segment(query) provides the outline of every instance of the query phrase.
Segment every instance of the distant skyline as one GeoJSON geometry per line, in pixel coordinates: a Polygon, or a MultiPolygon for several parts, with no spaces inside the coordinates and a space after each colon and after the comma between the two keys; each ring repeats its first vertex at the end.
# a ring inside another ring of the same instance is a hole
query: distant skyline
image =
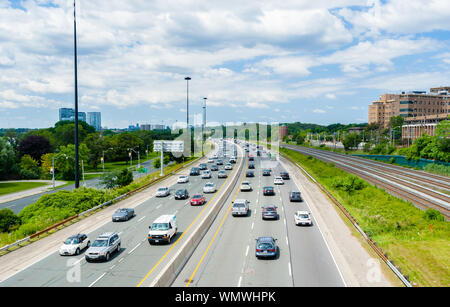
{"type": "MultiPolygon", "coordinates": [[[[113,128],[126,128],[130,125],[149,123],[169,125],[186,122],[186,76],[190,76],[189,92],[191,123],[196,115],[201,118],[203,98],[207,97],[207,122],[300,122],[327,125],[335,123],[364,123],[368,121],[368,105],[382,94],[416,90],[428,91],[430,87],[450,86],[450,1],[404,0],[381,1],[375,0],[296,0],[278,1],[256,0],[205,1],[77,0],[79,108],[85,112],[102,112],[102,126],[113,128]]],[[[58,122],[58,108],[74,108],[73,51],[73,0],[0,0],[0,128],[47,128],[58,122]]]]}

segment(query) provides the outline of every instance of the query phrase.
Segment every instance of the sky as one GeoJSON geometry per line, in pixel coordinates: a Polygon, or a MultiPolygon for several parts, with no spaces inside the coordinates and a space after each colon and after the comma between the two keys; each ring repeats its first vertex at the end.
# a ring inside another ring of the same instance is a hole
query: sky
{"type": "MultiPolygon", "coordinates": [[[[187,75],[192,78],[189,82],[189,101],[190,123],[201,121],[203,98],[207,98],[207,119],[210,124],[229,122],[300,122],[326,125],[334,123],[364,123],[368,121],[368,106],[382,94],[416,90],[429,91],[429,87],[450,86],[450,0],[333,0],[275,0],[203,0],[77,0],[76,8],[77,26],[79,112],[102,112],[102,127],[123,128],[137,124],[178,124],[186,122],[187,75]]],[[[0,0],[0,128],[45,128],[53,126],[58,120],[58,108],[74,106],[73,0],[0,0]]]]}

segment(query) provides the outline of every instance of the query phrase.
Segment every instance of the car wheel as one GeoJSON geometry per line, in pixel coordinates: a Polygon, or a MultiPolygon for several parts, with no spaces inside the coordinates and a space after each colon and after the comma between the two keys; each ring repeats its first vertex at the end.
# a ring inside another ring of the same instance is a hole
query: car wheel
{"type": "Polygon", "coordinates": [[[106,261],[109,261],[110,257],[109,251],[106,255],[106,261]]]}
{"type": "Polygon", "coordinates": [[[77,255],[81,254],[80,253],[80,249],[78,247],[75,253],[77,255]]]}
{"type": "Polygon", "coordinates": [[[117,247],[117,250],[115,251],[119,252],[121,248],[120,242],[117,247]]]}

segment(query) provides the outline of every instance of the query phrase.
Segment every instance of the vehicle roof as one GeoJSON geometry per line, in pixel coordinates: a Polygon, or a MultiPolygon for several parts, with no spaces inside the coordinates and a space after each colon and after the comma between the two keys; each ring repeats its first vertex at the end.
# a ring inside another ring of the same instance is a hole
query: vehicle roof
{"type": "Polygon", "coordinates": [[[115,232],[107,232],[105,233],[104,233],[98,236],[97,238],[108,238],[114,235],[115,234],[117,233],[115,232]]]}
{"type": "Polygon", "coordinates": [[[307,211],[298,211],[295,213],[300,214],[308,214],[309,216],[309,212],[307,211]]]}
{"type": "Polygon", "coordinates": [[[264,189],[275,189],[271,186],[265,186],[264,189]]]}
{"type": "Polygon", "coordinates": [[[265,208],[270,208],[268,207],[272,208],[277,207],[275,205],[271,204],[267,204],[262,206],[265,208]]]}
{"type": "Polygon", "coordinates": [[[164,215],[160,216],[156,219],[155,219],[153,223],[167,223],[171,221],[176,219],[176,216],[174,215],[164,215]]]}
{"type": "Polygon", "coordinates": [[[261,243],[264,242],[271,242],[271,244],[274,240],[274,238],[272,237],[260,237],[256,240],[259,240],[257,241],[261,243]]]}
{"type": "Polygon", "coordinates": [[[248,201],[245,199],[237,199],[233,202],[236,203],[245,203],[248,201]]]}

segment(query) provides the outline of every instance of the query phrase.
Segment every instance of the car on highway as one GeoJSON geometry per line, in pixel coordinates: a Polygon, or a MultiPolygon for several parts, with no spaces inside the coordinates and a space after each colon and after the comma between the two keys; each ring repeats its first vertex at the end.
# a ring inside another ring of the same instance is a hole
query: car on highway
{"type": "Polygon", "coordinates": [[[243,191],[252,191],[252,187],[248,181],[244,181],[241,183],[240,190],[243,191]]]}
{"type": "Polygon", "coordinates": [[[218,154],[215,154],[213,157],[213,159],[218,159],[218,154]]]}
{"type": "Polygon", "coordinates": [[[207,182],[203,188],[203,193],[215,193],[217,190],[216,185],[212,182],[208,182],[208,184],[207,182]]]}
{"type": "Polygon", "coordinates": [[[204,179],[210,179],[211,177],[211,172],[208,170],[204,170],[202,173],[201,178],[204,179]]]}
{"type": "Polygon", "coordinates": [[[229,163],[227,163],[224,168],[226,170],[232,170],[233,169],[233,165],[229,163]]]}
{"type": "Polygon", "coordinates": [[[233,217],[234,216],[239,216],[243,215],[247,216],[249,212],[249,201],[245,199],[236,199],[233,203],[231,211],[233,217]]]}
{"type": "Polygon", "coordinates": [[[224,170],[220,170],[218,173],[218,178],[227,178],[228,175],[227,174],[224,170]]]}
{"type": "Polygon", "coordinates": [[[85,258],[88,263],[95,260],[104,260],[108,261],[113,253],[120,251],[121,241],[119,235],[115,232],[109,232],[99,235],[95,240],[85,252],[85,258]]]}
{"type": "Polygon", "coordinates": [[[277,185],[283,185],[284,183],[283,179],[279,176],[276,176],[274,179],[274,184],[277,185]]]}
{"type": "Polygon", "coordinates": [[[202,163],[200,164],[199,165],[199,169],[202,170],[207,170],[207,164],[203,163],[202,163]]]}
{"type": "Polygon", "coordinates": [[[278,240],[272,237],[260,237],[256,239],[255,254],[256,258],[275,258],[277,255],[277,251],[278,249],[276,241],[278,240]]]}
{"type": "Polygon", "coordinates": [[[189,194],[187,189],[178,189],[175,193],[174,198],[178,200],[186,199],[189,198],[189,194]]]}
{"type": "Polygon", "coordinates": [[[190,201],[190,205],[193,206],[198,206],[203,205],[206,201],[206,197],[201,194],[197,194],[193,195],[190,201]]]}
{"type": "Polygon", "coordinates": [[[112,216],[112,220],[113,222],[122,221],[127,221],[135,215],[134,209],[130,208],[120,208],[116,210],[112,216]]]}
{"type": "Polygon", "coordinates": [[[290,178],[289,173],[287,172],[280,172],[280,177],[284,180],[289,180],[290,178]]]}
{"type": "Polygon", "coordinates": [[[155,220],[149,228],[148,237],[148,243],[153,244],[163,242],[170,243],[173,237],[176,235],[177,231],[176,216],[174,215],[162,215],[155,220]]]}
{"type": "Polygon", "coordinates": [[[255,169],[255,165],[252,163],[251,163],[248,165],[248,169],[255,169]]]}
{"type": "Polygon", "coordinates": [[[248,155],[249,161],[254,161],[254,159],[253,155],[249,155],[249,157],[248,155]]]}
{"type": "Polygon", "coordinates": [[[222,165],[223,165],[223,161],[220,159],[218,159],[216,163],[216,165],[219,165],[217,166],[222,165]]]}
{"type": "Polygon", "coordinates": [[[302,202],[301,192],[299,191],[291,191],[289,195],[290,202],[302,202]]]}
{"type": "Polygon", "coordinates": [[[215,162],[213,158],[209,158],[208,161],[208,163],[214,163],[215,162]]]}
{"type": "Polygon", "coordinates": [[[196,176],[200,175],[200,169],[198,167],[195,167],[191,168],[190,172],[190,176],[196,176]]]}
{"type": "Polygon", "coordinates": [[[189,176],[183,175],[182,175],[178,177],[177,182],[178,183],[185,183],[189,182],[189,176]]]}
{"type": "Polygon", "coordinates": [[[81,251],[85,249],[85,248],[89,248],[91,243],[89,239],[86,234],[77,234],[71,236],[64,241],[62,246],[59,249],[59,253],[61,256],[70,255],[79,255],[81,251]]]}
{"type": "Polygon", "coordinates": [[[275,195],[274,187],[268,186],[267,186],[263,188],[263,195],[266,196],[270,196],[275,195]]]}
{"type": "Polygon", "coordinates": [[[294,219],[295,223],[297,226],[302,225],[307,225],[312,226],[312,220],[311,215],[309,212],[305,211],[297,211],[294,215],[294,219]]]}
{"type": "Polygon", "coordinates": [[[271,170],[269,169],[264,169],[262,175],[265,176],[271,176],[271,170]]]}
{"type": "Polygon", "coordinates": [[[262,209],[262,218],[263,220],[268,219],[278,219],[277,207],[274,205],[265,205],[261,207],[262,209]]]}
{"type": "Polygon", "coordinates": [[[159,187],[156,193],[156,197],[165,197],[169,195],[170,195],[170,191],[168,187],[161,187],[160,189],[159,187]]]}
{"type": "Polygon", "coordinates": [[[247,171],[246,173],[246,177],[255,177],[255,175],[253,171],[247,171]]]}
{"type": "Polygon", "coordinates": [[[218,171],[219,169],[217,165],[212,165],[210,168],[211,171],[218,171]]]}

